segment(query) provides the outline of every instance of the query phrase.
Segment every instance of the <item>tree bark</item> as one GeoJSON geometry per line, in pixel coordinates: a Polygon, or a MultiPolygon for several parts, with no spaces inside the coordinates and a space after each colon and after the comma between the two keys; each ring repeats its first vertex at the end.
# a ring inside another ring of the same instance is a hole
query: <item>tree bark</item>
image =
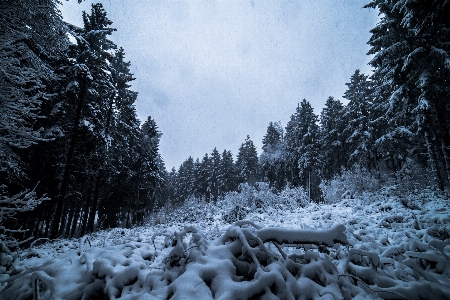
{"type": "MultiPolygon", "coordinates": [[[[65,218],[62,217],[61,220],[60,225],[59,232],[58,236],[63,237],[64,237],[65,230],[66,226],[68,226],[69,225],[65,218]]],[[[67,201],[64,201],[63,204],[63,208],[61,214],[61,216],[66,216],[68,212],[68,205],[67,201]]]]}
{"type": "Polygon", "coordinates": [[[92,184],[91,184],[89,189],[89,193],[85,203],[85,208],[83,212],[83,216],[82,218],[81,225],[80,236],[84,236],[85,232],[86,234],[87,225],[88,221],[89,211],[91,200],[92,188],[92,184]]]}
{"type": "Polygon", "coordinates": [[[74,209],[75,209],[72,204],[72,207],[70,208],[69,215],[67,219],[67,223],[64,234],[64,237],[69,237],[71,229],[72,221],[74,217],[74,209]]]}
{"type": "Polygon", "coordinates": [[[446,187],[448,191],[450,188],[450,159],[448,153],[447,147],[444,139],[442,139],[441,142],[441,149],[444,161],[447,180],[446,187]]]}
{"type": "Polygon", "coordinates": [[[442,180],[441,175],[439,171],[439,168],[433,143],[429,135],[429,132],[425,131],[425,138],[427,149],[430,165],[431,171],[439,189],[443,190],[444,189],[442,180]]]}
{"type": "Polygon", "coordinates": [[[81,206],[80,202],[78,202],[74,215],[72,222],[71,229],[71,230],[68,237],[70,238],[74,237],[76,231],[77,225],[80,215],[80,210],[81,206]]]}
{"type": "Polygon", "coordinates": [[[87,227],[87,232],[89,233],[94,231],[95,215],[96,217],[97,212],[98,200],[99,198],[100,182],[102,175],[102,170],[100,170],[96,180],[95,187],[94,195],[90,212],[89,213],[89,217],[87,227]]]}
{"type": "Polygon", "coordinates": [[[71,169],[71,165],[74,153],[75,145],[77,141],[78,126],[81,118],[82,107],[84,103],[86,92],[87,94],[87,74],[83,73],[80,80],[80,89],[78,97],[78,104],[75,117],[74,122],[70,136],[70,143],[68,152],[65,163],[63,177],[59,193],[57,197],[56,204],[55,212],[52,225],[51,231],[50,238],[57,238],[62,219],[62,213],[64,201],[65,196],[69,181],[69,176],[71,169]]]}

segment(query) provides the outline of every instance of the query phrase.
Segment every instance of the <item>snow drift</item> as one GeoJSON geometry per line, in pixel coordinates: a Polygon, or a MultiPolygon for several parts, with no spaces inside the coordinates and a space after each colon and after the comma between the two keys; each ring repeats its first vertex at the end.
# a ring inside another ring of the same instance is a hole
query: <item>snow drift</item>
{"type": "MultiPolygon", "coordinates": [[[[74,241],[60,241],[67,250],[41,265],[30,256],[28,266],[25,259],[14,266],[17,270],[2,280],[4,286],[0,293],[2,299],[235,299],[450,299],[449,224],[448,202],[440,200],[424,201],[418,210],[413,210],[396,201],[386,202],[375,201],[371,202],[353,200],[331,205],[313,205],[290,212],[278,212],[271,215],[251,214],[245,219],[230,225],[216,223],[215,227],[201,222],[194,225],[163,226],[130,230],[119,229],[79,239],[77,248],[74,241]],[[308,221],[309,228],[298,220],[308,221]]],[[[48,247],[27,250],[45,257],[43,249],[50,251],[48,247]]]]}

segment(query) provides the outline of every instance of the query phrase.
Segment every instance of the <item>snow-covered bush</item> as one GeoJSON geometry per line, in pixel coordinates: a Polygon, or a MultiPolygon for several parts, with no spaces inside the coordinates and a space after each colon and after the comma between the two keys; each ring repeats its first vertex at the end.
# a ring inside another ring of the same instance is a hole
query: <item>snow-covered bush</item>
{"type": "Polygon", "coordinates": [[[236,205],[235,207],[230,210],[227,211],[223,216],[223,220],[228,223],[233,223],[237,221],[245,219],[247,215],[251,210],[248,207],[236,205]]]}
{"type": "Polygon", "coordinates": [[[11,251],[18,248],[19,248],[21,244],[26,243],[34,237],[21,241],[17,240],[13,235],[15,233],[22,233],[26,230],[10,230],[4,226],[4,222],[8,219],[14,217],[17,213],[32,210],[43,201],[50,199],[45,197],[38,198],[34,190],[25,190],[12,196],[7,196],[4,190],[4,187],[0,187],[0,274],[6,274],[13,275],[16,271],[13,266],[17,256],[11,251]]]}
{"type": "Polygon", "coordinates": [[[279,203],[286,209],[292,210],[298,207],[299,206],[304,207],[310,203],[310,199],[308,195],[305,190],[301,187],[292,187],[286,186],[280,193],[278,197],[279,197],[279,203]]]}
{"type": "Polygon", "coordinates": [[[326,203],[335,203],[347,198],[351,199],[356,197],[360,197],[366,194],[372,194],[380,190],[381,186],[380,180],[378,179],[372,174],[358,165],[351,170],[343,170],[341,176],[337,176],[331,180],[322,182],[320,186],[326,203]]]}
{"type": "Polygon", "coordinates": [[[44,196],[40,197],[37,196],[35,190],[28,190],[26,189],[16,194],[11,196],[7,194],[6,190],[6,186],[0,186],[0,229],[7,230],[1,226],[6,220],[14,217],[17,213],[34,210],[38,205],[44,201],[49,200],[49,198],[44,196]]]}
{"type": "Polygon", "coordinates": [[[407,159],[403,165],[401,169],[394,174],[395,178],[393,181],[393,185],[395,185],[397,195],[401,196],[413,192],[413,193],[425,188],[435,185],[430,179],[433,178],[428,170],[420,165],[412,159],[407,159]]]}
{"type": "Polygon", "coordinates": [[[147,224],[155,225],[158,224],[181,223],[190,223],[202,221],[207,223],[214,222],[218,217],[223,219],[226,223],[232,223],[236,221],[245,219],[249,212],[266,213],[271,214],[281,210],[286,210],[291,211],[297,208],[306,206],[310,201],[308,196],[302,187],[287,187],[278,194],[274,190],[270,188],[269,184],[264,182],[257,182],[254,186],[247,183],[240,184],[239,191],[235,191],[227,193],[219,198],[215,203],[206,201],[195,197],[191,197],[182,204],[178,206],[168,203],[150,215],[147,220],[147,224]]]}
{"type": "Polygon", "coordinates": [[[249,212],[270,212],[273,210],[293,210],[300,206],[304,206],[309,202],[309,198],[304,190],[299,187],[287,187],[278,194],[277,194],[270,188],[268,183],[263,182],[259,182],[254,186],[245,183],[240,185],[239,192],[233,192],[226,194],[218,204],[225,213],[224,216],[224,220],[230,223],[244,219],[249,212]]]}
{"type": "Polygon", "coordinates": [[[179,223],[190,223],[202,220],[203,221],[209,220],[212,221],[212,217],[216,209],[212,203],[209,203],[202,199],[199,199],[195,197],[190,197],[180,206],[176,207],[173,205],[168,204],[149,216],[147,223],[154,225],[156,224],[179,223]]]}

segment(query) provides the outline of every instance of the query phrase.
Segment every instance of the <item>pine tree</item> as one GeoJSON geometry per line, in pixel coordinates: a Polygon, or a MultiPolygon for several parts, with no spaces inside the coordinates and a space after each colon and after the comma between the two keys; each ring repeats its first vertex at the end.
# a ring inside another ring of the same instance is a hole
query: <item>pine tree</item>
{"type": "Polygon", "coordinates": [[[201,199],[203,195],[203,191],[201,186],[202,170],[202,165],[199,159],[200,158],[196,158],[195,163],[194,161],[194,166],[193,170],[194,174],[194,187],[195,185],[194,195],[195,197],[201,199]]]}
{"type": "Polygon", "coordinates": [[[273,148],[274,148],[282,142],[282,132],[280,132],[278,124],[274,125],[274,123],[270,122],[268,128],[267,127],[267,132],[263,139],[262,143],[263,143],[262,149],[266,151],[270,151],[272,147],[273,148]]]}
{"type": "Polygon", "coordinates": [[[177,197],[180,204],[195,194],[195,178],[194,161],[192,157],[190,157],[185,161],[183,162],[178,171],[178,193],[177,197]]]}
{"type": "Polygon", "coordinates": [[[221,157],[219,169],[219,194],[224,194],[233,191],[237,190],[236,172],[232,154],[231,151],[224,150],[221,157]]]}
{"type": "MultiPolygon", "coordinates": [[[[159,143],[162,135],[153,119],[149,116],[146,121],[141,125],[138,142],[134,145],[126,145],[116,152],[124,154],[126,160],[124,164],[116,164],[123,168],[118,175],[123,174],[116,179],[122,182],[117,182],[117,186],[122,186],[121,190],[116,190],[111,196],[115,196],[118,202],[128,199],[128,205],[115,205],[118,207],[110,209],[118,209],[122,215],[127,214],[121,219],[125,219],[127,227],[141,222],[152,212],[157,200],[162,194],[165,175],[165,169],[163,161],[159,153],[159,143]]],[[[130,134],[123,137],[132,140],[133,135],[130,134]]],[[[106,197],[106,201],[110,200],[106,197]]]]}
{"type": "Polygon", "coordinates": [[[342,168],[346,168],[347,158],[345,151],[345,140],[343,132],[346,125],[343,118],[344,110],[343,104],[339,100],[335,100],[333,97],[328,97],[320,116],[320,132],[319,136],[320,154],[322,162],[321,171],[321,177],[326,180],[332,179],[335,175],[339,175],[342,168]]]}
{"type": "Polygon", "coordinates": [[[236,168],[238,175],[238,182],[243,183],[255,184],[258,180],[258,174],[259,176],[258,167],[258,159],[257,152],[256,148],[248,135],[245,141],[241,146],[238,153],[236,163],[236,168]]]}
{"type": "Polygon", "coordinates": [[[266,134],[263,138],[263,144],[262,149],[263,151],[259,159],[259,163],[265,179],[269,182],[270,186],[280,190],[284,187],[286,174],[285,173],[286,165],[284,151],[285,153],[285,147],[283,139],[284,130],[279,122],[275,123],[270,122],[266,134]]]}
{"type": "Polygon", "coordinates": [[[116,48],[115,44],[107,38],[115,29],[108,27],[113,23],[107,18],[106,13],[101,4],[92,4],[91,14],[83,13],[84,29],[72,28],[71,32],[77,40],[77,46],[73,47],[69,55],[73,57],[76,62],[71,69],[74,75],[73,81],[69,83],[67,89],[69,98],[73,99],[75,104],[75,113],[69,133],[68,147],[59,194],[56,198],[54,219],[52,224],[51,237],[58,237],[67,224],[62,217],[64,213],[66,195],[70,189],[71,174],[74,159],[78,159],[77,166],[87,165],[83,170],[87,179],[95,184],[85,193],[93,195],[86,198],[86,210],[90,211],[89,215],[84,214],[83,227],[88,223],[88,230],[92,231],[102,187],[108,180],[108,170],[110,166],[107,158],[108,138],[105,134],[109,132],[109,125],[107,121],[107,111],[116,92],[113,86],[109,64],[112,57],[110,51],[116,48]],[[82,153],[75,153],[76,150],[82,153]],[[89,151],[84,153],[80,151],[89,151]]]}
{"type": "Polygon", "coordinates": [[[5,1],[0,5],[0,21],[2,25],[0,29],[0,80],[0,169],[7,174],[2,178],[8,179],[12,174],[22,173],[18,163],[19,157],[14,149],[23,149],[28,148],[42,139],[42,132],[40,128],[34,128],[33,124],[43,117],[40,111],[43,102],[47,101],[50,96],[44,86],[55,79],[51,67],[52,59],[57,59],[60,51],[53,50],[59,46],[65,45],[68,39],[52,32],[52,30],[61,30],[62,22],[58,23],[59,19],[54,1],[47,1],[40,6],[34,1],[5,1]],[[43,36],[48,37],[49,40],[43,40],[43,36]],[[42,17],[38,21],[34,17],[42,17]]]}
{"type": "Polygon", "coordinates": [[[195,180],[197,189],[198,189],[198,193],[201,198],[203,198],[208,201],[210,199],[209,182],[210,175],[211,169],[211,161],[208,154],[206,153],[199,164],[197,164],[197,175],[195,180]]]}
{"type": "Polygon", "coordinates": [[[370,2],[366,7],[378,8],[382,17],[380,21],[375,28],[371,30],[372,36],[368,43],[372,47],[369,53],[375,55],[370,64],[375,68],[374,74],[381,84],[380,89],[389,90],[389,108],[388,113],[391,123],[395,122],[396,126],[391,126],[396,130],[402,126],[413,133],[416,126],[427,147],[430,168],[434,176],[434,180],[441,189],[450,185],[450,162],[449,158],[450,146],[449,100],[450,90],[449,80],[450,76],[450,68],[448,62],[450,58],[450,46],[448,42],[450,38],[450,3],[443,0],[423,1],[400,0],[396,1],[376,0],[370,2]]]}
{"type": "Polygon", "coordinates": [[[177,201],[178,188],[178,184],[177,173],[176,169],[174,167],[169,171],[171,172],[166,172],[165,177],[165,183],[163,187],[164,205],[169,206],[170,206],[177,201]]]}
{"type": "Polygon", "coordinates": [[[414,118],[412,114],[404,111],[401,121],[394,117],[389,110],[389,104],[390,90],[387,86],[380,83],[375,75],[371,76],[374,86],[374,95],[373,102],[370,109],[370,120],[374,142],[372,147],[375,151],[377,166],[377,170],[386,174],[395,174],[402,169],[405,163],[411,159],[416,163],[422,164],[424,161],[422,153],[426,153],[426,149],[422,148],[418,135],[416,134],[417,128],[409,127],[404,126],[407,124],[414,124],[414,118]]]}
{"type": "MultiPolygon", "coordinates": [[[[0,179],[0,224],[5,223],[5,218],[9,218],[12,212],[26,211],[35,208],[42,198],[36,197],[36,185],[38,181],[29,174],[30,163],[28,159],[31,147],[46,140],[44,130],[41,126],[43,117],[42,108],[52,97],[53,92],[49,86],[53,85],[56,81],[54,70],[55,63],[60,59],[67,47],[68,40],[64,33],[64,25],[57,10],[55,1],[14,1],[4,0],[0,5],[0,80],[0,179]]],[[[31,215],[25,213],[24,218],[31,215]]],[[[24,221],[20,217],[17,221],[24,221]]],[[[37,190],[43,191],[39,186],[37,190]]],[[[23,223],[16,226],[22,227],[23,223]]],[[[7,230],[2,226],[3,231],[7,230]]]]}
{"type": "Polygon", "coordinates": [[[291,115],[291,120],[287,123],[285,139],[286,143],[286,158],[288,166],[288,176],[287,180],[294,186],[302,186],[308,191],[310,198],[316,201],[320,201],[320,191],[319,187],[320,181],[318,172],[319,166],[318,146],[317,141],[319,130],[317,122],[319,117],[313,113],[313,109],[308,101],[304,99],[298,106],[295,114],[291,115]]]}
{"type": "Polygon", "coordinates": [[[212,201],[217,202],[220,191],[220,174],[221,158],[219,153],[217,149],[215,148],[214,148],[210,156],[210,169],[208,183],[209,183],[208,188],[210,195],[212,201]]]}
{"type": "Polygon", "coordinates": [[[374,168],[374,160],[375,158],[374,151],[371,147],[374,141],[370,124],[370,110],[372,103],[372,88],[367,75],[363,74],[357,69],[351,77],[350,82],[345,84],[349,87],[348,88],[343,97],[350,101],[345,108],[344,118],[347,123],[344,133],[349,153],[349,160],[350,166],[357,164],[366,169],[370,170],[374,168]]]}

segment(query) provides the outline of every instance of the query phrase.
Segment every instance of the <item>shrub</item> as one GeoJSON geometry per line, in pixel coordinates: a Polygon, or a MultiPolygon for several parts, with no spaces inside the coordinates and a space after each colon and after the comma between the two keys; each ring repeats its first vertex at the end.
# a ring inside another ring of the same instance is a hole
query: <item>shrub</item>
{"type": "Polygon", "coordinates": [[[170,223],[208,221],[214,221],[216,215],[228,223],[232,223],[236,221],[245,219],[248,213],[253,212],[263,213],[264,212],[271,213],[272,210],[293,210],[300,206],[304,207],[310,201],[304,189],[300,187],[287,187],[278,194],[271,189],[268,183],[263,182],[259,182],[254,185],[246,183],[240,184],[239,191],[230,192],[219,198],[216,203],[209,203],[202,199],[191,197],[178,207],[174,206],[169,203],[151,215],[148,219],[148,223],[153,225],[163,223],[170,223]]]}
{"type": "Polygon", "coordinates": [[[304,207],[310,202],[310,197],[309,199],[308,195],[305,190],[301,187],[292,187],[286,186],[281,192],[279,195],[279,199],[280,199],[279,203],[284,207],[288,209],[294,209],[299,206],[304,207]]]}
{"type": "Polygon", "coordinates": [[[233,192],[226,194],[222,200],[217,203],[225,213],[223,217],[226,222],[232,222],[244,219],[250,211],[263,212],[269,212],[272,210],[292,210],[300,206],[304,206],[311,201],[302,187],[287,187],[278,194],[277,194],[270,188],[268,183],[263,182],[259,182],[254,186],[245,183],[240,185],[239,192],[233,192]]]}
{"type": "Polygon", "coordinates": [[[321,189],[326,203],[335,203],[341,201],[342,199],[360,197],[366,194],[371,194],[380,190],[381,185],[379,180],[374,175],[358,165],[357,165],[351,170],[343,170],[341,176],[337,176],[333,179],[329,181],[325,181],[320,184],[321,189]]]}

